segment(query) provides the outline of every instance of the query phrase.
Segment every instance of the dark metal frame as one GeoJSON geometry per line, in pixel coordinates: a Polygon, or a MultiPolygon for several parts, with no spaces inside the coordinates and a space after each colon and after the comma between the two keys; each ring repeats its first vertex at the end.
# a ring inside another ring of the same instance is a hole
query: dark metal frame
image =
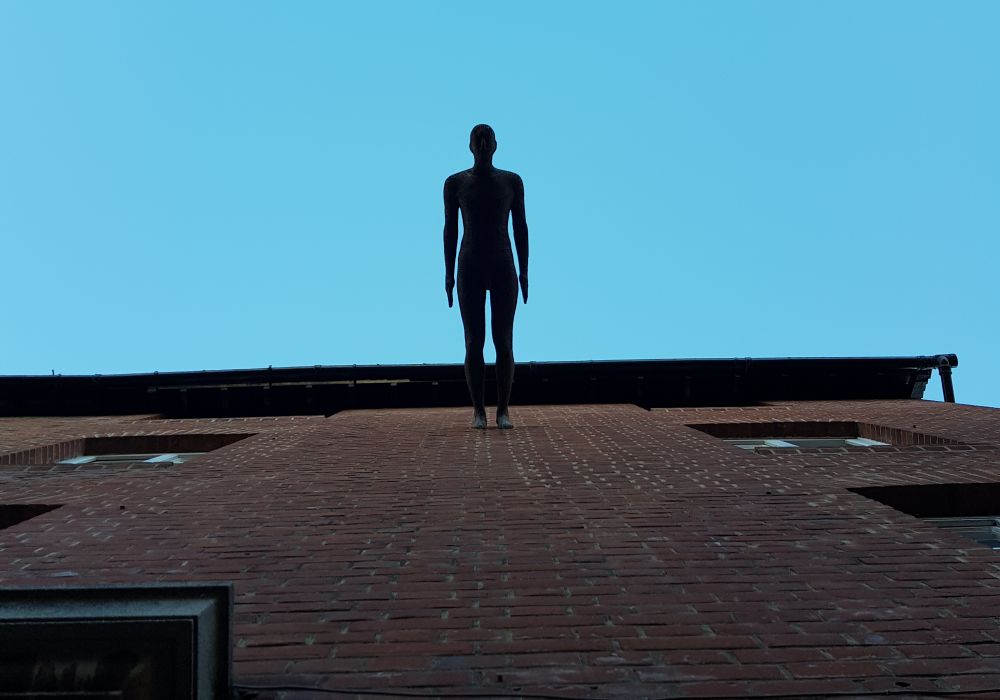
{"type": "Polygon", "coordinates": [[[0,656],[11,647],[20,652],[36,649],[42,653],[69,640],[99,649],[103,641],[119,643],[130,634],[137,640],[157,639],[171,648],[174,661],[190,673],[190,682],[178,676],[179,696],[200,700],[228,698],[231,685],[232,663],[232,624],[233,592],[231,583],[172,583],[168,584],[105,585],[92,586],[0,587],[0,656]]]}

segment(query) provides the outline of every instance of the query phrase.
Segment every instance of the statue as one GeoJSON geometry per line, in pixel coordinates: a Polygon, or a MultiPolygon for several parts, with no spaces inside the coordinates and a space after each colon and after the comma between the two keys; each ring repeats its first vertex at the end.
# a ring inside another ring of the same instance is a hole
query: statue
{"type": "Polygon", "coordinates": [[[523,182],[517,174],[495,168],[491,162],[497,145],[493,129],[484,123],[472,128],[469,147],[474,156],[473,168],[449,176],[444,183],[445,220],[444,245],[446,274],[445,285],[449,308],[453,305],[459,209],[462,213],[463,235],[458,258],[458,296],[465,337],[465,374],[474,409],[473,428],[486,429],[487,423],[484,396],[485,301],[487,290],[490,296],[492,335],[496,353],[497,405],[496,422],[499,429],[513,428],[509,413],[509,400],[513,381],[514,363],[512,344],[514,319],[519,284],[525,304],[528,297],[528,233],[525,215],[523,182]],[[509,216],[513,222],[513,234],[520,274],[516,273],[507,225],[509,216]]]}

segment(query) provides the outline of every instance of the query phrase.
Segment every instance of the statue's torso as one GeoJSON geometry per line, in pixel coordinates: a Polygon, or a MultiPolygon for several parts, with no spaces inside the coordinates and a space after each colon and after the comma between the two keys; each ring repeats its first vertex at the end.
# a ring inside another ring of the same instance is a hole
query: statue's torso
{"type": "Polygon", "coordinates": [[[458,182],[457,197],[462,216],[463,234],[459,258],[465,259],[482,256],[512,258],[511,246],[508,231],[508,221],[515,193],[513,182],[514,174],[497,168],[480,174],[471,169],[454,175],[458,182]]]}

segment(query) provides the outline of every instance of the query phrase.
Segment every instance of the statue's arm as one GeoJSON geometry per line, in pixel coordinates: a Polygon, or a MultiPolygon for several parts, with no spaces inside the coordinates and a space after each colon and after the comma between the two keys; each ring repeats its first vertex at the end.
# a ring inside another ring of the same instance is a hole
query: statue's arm
{"type": "Polygon", "coordinates": [[[457,193],[457,183],[454,175],[445,180],[444,191],[445,216],[444,233],[444,252],[446,272],[445,284],[449,307],[453,306],[453,292],[455,281],[456,254],[458,239],[458,213],[459,209],[457,193]]]}
{"type": "Polygon", "coordinates": [[[529,254],[528,231],[526,220],[524,200],[524,189],[523,182],[520,176],[514,173],[514,196],[511,209],[514,241],[517,254],[519,270],[519,278],[523,299],[526,304],[528,293],[528,262],[529,254]]]}

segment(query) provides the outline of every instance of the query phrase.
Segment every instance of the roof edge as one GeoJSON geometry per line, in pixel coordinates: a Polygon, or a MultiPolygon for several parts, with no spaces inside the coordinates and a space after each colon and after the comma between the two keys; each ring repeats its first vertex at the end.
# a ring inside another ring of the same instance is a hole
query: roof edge
{"type": "MultiPolygon", "coordinates": [[[[345,409],[462,406],[469,404],[462,364],[407,364],[399,365],[351,365],[99,375],[46,375],[0,376],[0,416],[159,414],[167,416],[215,416],[332,414],[345,409]]],[[[513,403],[519,404],[634,403],[644,407],[753,405],[767,400],[802,400],[920,399],[934,368],[948,374],[959,362],[955,354],[894,357],[605,360],[516,363],[513,403]]]]}

